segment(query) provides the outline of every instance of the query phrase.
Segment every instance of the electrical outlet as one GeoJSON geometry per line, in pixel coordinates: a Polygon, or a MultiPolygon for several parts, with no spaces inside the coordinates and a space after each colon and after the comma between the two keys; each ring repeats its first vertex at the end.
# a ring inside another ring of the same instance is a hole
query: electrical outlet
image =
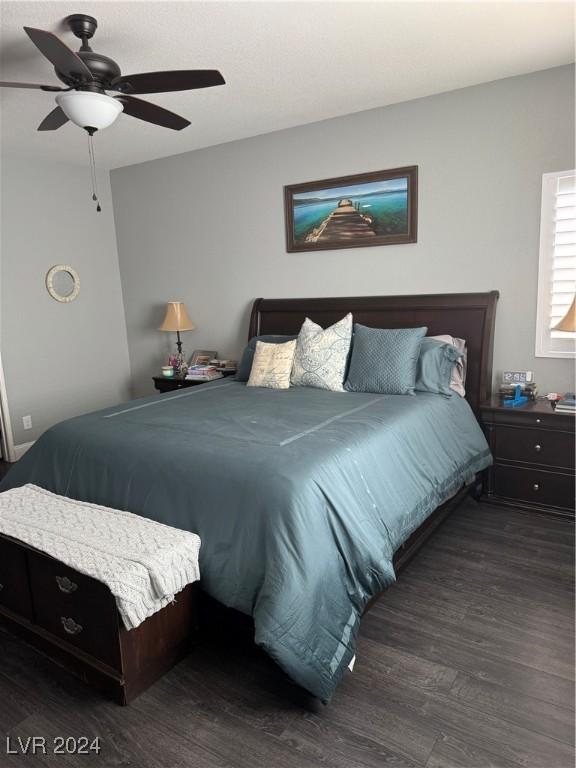
{"type": "Polygon", "coordinates": [[[31,415],[25,415],[27,416],[23,416],[22,420],[24,429],[28,430],[32,429],[32,419],[31,415]]]}

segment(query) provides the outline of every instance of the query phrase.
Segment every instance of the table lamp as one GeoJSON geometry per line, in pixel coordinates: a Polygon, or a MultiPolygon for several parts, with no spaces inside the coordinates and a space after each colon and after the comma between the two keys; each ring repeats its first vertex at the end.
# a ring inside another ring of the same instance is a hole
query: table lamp
{"type": "Polygon", "coordinates": [[[182,344],[180,336],[180,332],[194,330],[195,326],[189,316],[184,303],[180,302],[167,302],[165,317],[158,330],[169,332],[177,332],[177,339],[176,343],[178,351],[178,355],[182,356],[182,344]]]}
{"type": "Polygon", "coordinates": [[[552,330],[564,332],[576,332],[576,296],[575,296],[568,310],[564,316],[552,329],[552,330]]]}

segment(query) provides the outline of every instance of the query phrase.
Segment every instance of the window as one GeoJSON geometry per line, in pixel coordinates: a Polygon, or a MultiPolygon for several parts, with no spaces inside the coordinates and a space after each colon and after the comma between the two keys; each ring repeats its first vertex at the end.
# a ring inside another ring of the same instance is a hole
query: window
{"type": "Polygon", "coordinates": [[[576,333],[553,330],[555,326],[564,318],[574,299],[576,291],[576,171],[547,173],[543,175],[540,238],[536,340],[536,356],[565,358],[576,356],[576,333]]]}

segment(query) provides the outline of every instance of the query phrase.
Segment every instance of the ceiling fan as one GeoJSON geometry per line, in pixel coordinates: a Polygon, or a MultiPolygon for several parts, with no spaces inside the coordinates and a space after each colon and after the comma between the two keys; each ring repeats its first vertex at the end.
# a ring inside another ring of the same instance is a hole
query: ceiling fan
{"type": "Polygon", "coordinates": [[[153,72],[122,76],[120,68],[113,59],[93,51],[88,42],[93,36],[97,28],[96,18],[83,14],[75,14],[67,17],[65,21],[74,35],[83,41],[77,54],[51,32],[24,26],[25,32],[40,51],[53,65],[57,76],[66,86],[5,82],[0,82],[0,87],[28,88],[60,93],[56,97],[57,107],[50,112],[40,124],[37,130],[46,131],[56,130],[70,120],[87,131],[91,135],[96,131],[110,126],[121,112],[144,121],[175,130],[180,130],[190,125],[190,121],[166,109],[133,96],[137,94],[157,93],[198,89],[225,84],[225,80],[218,70],[184,70],[153,72]],[[108,96],[105,91],[115,91],[118,95],[108,96]]]}

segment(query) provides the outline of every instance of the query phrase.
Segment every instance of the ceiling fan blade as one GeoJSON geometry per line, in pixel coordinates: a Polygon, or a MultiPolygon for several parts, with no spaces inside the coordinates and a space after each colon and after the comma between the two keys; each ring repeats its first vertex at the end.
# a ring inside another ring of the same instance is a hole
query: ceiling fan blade
{"type": "Polygon", "coordinates": [[[84,82],[92,81],[93,77],[90,70],[78,55],[57,37],[53,34],[47,31],[28,27],[24,27],[25,32],[44,56],[49,59],[59,73],[65,77],[84,82]]]}
{"type": "Polygon", "coordinates": [[[225,80],[218,70],[178,70],[174,71],[155,72],[121,76],[112,81],[112,89],[128,93],[142,94],[189,90],[211,87],[225,84],[225,80]]]}
{"type": "Polygon", "coordinates": [[[61,108],[58,106],[48,114],[37,128],[38,131],[51,131],[59,128],[66,123],[69,119],[61,108]]]}
{"type": "Polygon", "coordinates": [[[31,89],[38,89],[46,91],[52,91],[57,92],[71,90],[68,88],[64,88],[57,86],[27,83],[13,82],[8,82],[0,81],[0,87],[20,88],[31,89]]]}
{"type": "Polygon", "coordinates": [[[168,110],[146,101],[126,95],[121,95],[114,97],[122,103],[126,114],[157,125],[175,130],[181,130],[191,124],[190,121],[168,110]]]}

